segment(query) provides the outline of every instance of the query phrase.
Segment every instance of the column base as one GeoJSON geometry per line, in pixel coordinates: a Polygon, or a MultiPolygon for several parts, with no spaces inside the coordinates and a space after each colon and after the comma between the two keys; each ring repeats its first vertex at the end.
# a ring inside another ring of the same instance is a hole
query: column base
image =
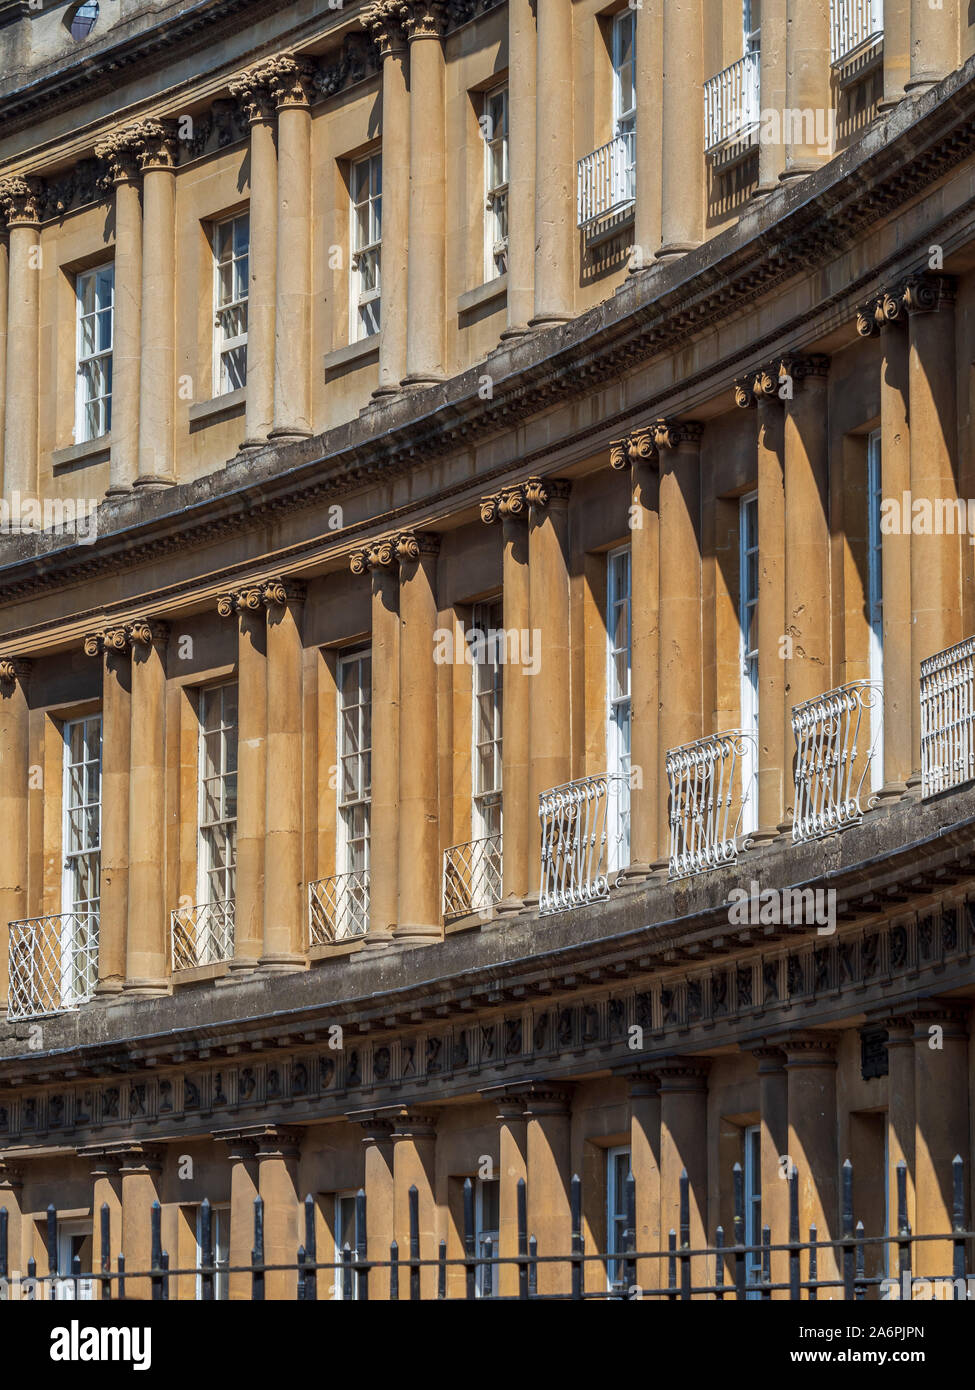
{"type": "Polygon", "coordinates": [[[99,981],[96,985],[93,992],[93,997],[97,1000],[111,999],[119,996],[123,991],[125,987],[123,981],[105,980],[107,981],[99,981]]]}
{"type": "Polygon", "coordinates": [[[217,988],[225,988],[236,983],[243,976],[249,975],[260,968],[260,959],[256,956],[236,956],[228,964],[228,974],[218,978],[213,982],[217,988]]]}
{"type": "Polygon", "coordinates": [[[893,94],[880,100],[877,105],[877,110],[878,114],[885,114],[893,109],[901,103],[907,94],[905,90],[901,92],[893,94]]]}
{"type": "Polygon", "coordinates": [[[495,914],[496,918],[509,917],[519,915],[524,909],[525,904],[523,899],[513,894],[510,895],[496,904],[495,909],[495,914]]]}
{"type": "Polygon", "coordinates": [[[539,313],[530,320],[528,326],[530,330],[536,331],[559,326],[571,321],[573,315],[557,311],[539,313]]]}
{"type": "Polygon", "coordinates": [[[433,373],[411,373],[402,379],[400,385],[403,391],[433,387],[441,384],[448,379],[446,375],[433,373]]]}
{"type": "Polygon", "coordinates": [[[432,944],[443,940],[442,928],[438,925],[425,924],[421,925],[414,925],[398,924],[393,933],[392,942],[395,947],[432,944]]]}
{"type": "Polygon", "coordinates": [[[920,771],[913,771],[907,781],[904,795],[909,798],[920,799],[922,790],[922,779],[920,771]]]}
{"type": "Polygon", "coordinates": [[[271,430],[268,436],[268,442],[281,442],[312,437],[312,430],[299,427],[279,426],[271,430]]]}
{"type": "Polygon", "coordinates": [[[399,397],[402,393],[401,387],[398,383],[393,385],[381,385],[374,389],[371,394],[371,399],[377,403],[382,403],[399,397]]]}
{"type": "Polygon", "coordinates": [[[171,986],[170,981],[160,978],[134,978],[125,980],[122,989],[122,993],[125,998],[142,997],[157,997],[168,996],[171,992],[171,986]]]}
{"type": "Polygon", "coordinates": [[[540,896],[540,891],[535,891],[525,895],[522,907],[522,913],[528,915],[537,914],[539,910],[540,896]]]}
{"type": "Polygon", "coordinates": [[[247,437],[238,445],[238,454],[254,452],[266,448],[268,443],[268,437],[247,437]]]}
{"type": "Polygon", "coordinates": [[[884,785],[877,794],[877,803],[887,803],[899,800],[908,794],[909,788],[908,782],[889,782],[884,785]]]}
{"type": "Polygon", "coordinates": [[[384,932],[372,931],[366,933],[362,938],[362,945],[357,955],[375,954],[388,949],[393,945],[393,931],[389,930],[384,932]]]}
{"type": "Polygon", "coordinates": [[[818,171],[827,160],[818,161],[809,161],[797,163],[782,171],[778,176],[780,184],[804,178],[818,171]]]}
{"type": "Polygon", "coordinates": [[[505,329],[501,334],[499,340],[499,346],[530,336],[534,330],[527,323],[522,325],[513,325],[505,329]]]}
{"type": "Polygon", "coordinates": [[[137,477],[132,485],[136,489],[159,489],[172,487],[176,485],[176,479],[169,475],[144,474],[137,477]]]}
{"type": "Polygon", "coordinates": [[[307,970],[308,966],[306,958],[296,953],[281,952],[263,956],[258,960],[257,969],[261,974],[294,973],[307,970]]]}
{"type": "MultiPolygon", "coordinates": [[[[779,838],[781,832],[779,827],[775,826],[763,826],[749,833],[746,838],[753,846],[757,846],[771,842],[779,838]]],[[[791,821],[789,827],[791,832],[791,821]]]]}
{"type": "Polygon", "coordinates": [[[933,74],[929,76],[922,76],[908,81],[905,85],[905,95],[913,96],[922,94],[943,80],[943,74],[933,74]]]}
{"type": "Polygon", "coordinates": [[[114,484],[109,486],[104,494],[106,498],[125,497],[131,495],[132,490],[132,486],[128,484],[114,484]]]}
{"type": "Polygon", "coordinates": [[[663,261],[680,257],[698,248],[702,243],[698,241],[690,241],[686,242],[676,242],[663,244],[655,254],[655,260],[663,261]]]}
{"type": "Polygon", "coordinates": [[[653,866],[648,862],[632,862],[618,872],[616,880],[617,886],[629,886],[644,882],[654,874],[653,866]]]}

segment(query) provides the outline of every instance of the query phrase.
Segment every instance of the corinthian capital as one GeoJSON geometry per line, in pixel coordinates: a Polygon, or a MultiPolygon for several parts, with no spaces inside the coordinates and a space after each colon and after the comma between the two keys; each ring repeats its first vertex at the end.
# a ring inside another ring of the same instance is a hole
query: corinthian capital
{"type": "Polygon", "coordinates": [[[0,209],[9,226],[20,224],[36,225],[40,221],[45,189],[44,181],[34,176],[16,176],[0,182],[0,209]]]}
{"type": "Polygon", "coordinates": [[[375,0],[360,13],[360,22],[366,30],[376,47],[382,59],[395,51],[406,47],[406,36],[404,24],[408,11],[407,5],[401,0],[375,0]]]}
{"type": "Polygon", "coordinates": [[[271,88],[271,77],[266,62],[250,69],[229,83],[229,92],[251,124],[269,119],[275,113],[275,98],[271,88]]]}
{"type": "Polygon", "coordinates": [[[439,39],[443,34],[446,23],[446,5],[440,0],[403,0],[401,8],[405,11],[403,21],[406,34],[410,41],[425,39],[439,39]]]}
{"type": "Polygon", "coordinates": [[[123,131],[122,138],[129,142],[136,155],[141,171],[161,169],[169,170],[175,168],[178,148],[176,122],[169,118],[148,118],[123,131]]]}
{"type": "Polygon", "coordinates": [[[279,110],[283,107],[303,107],[309,105],[314,91],[315,67],[310,60],[289,55],[280,55],[269,60],[260,67],[275,105],[279,110]]]}
{"type": "Polygon", "coordinates": [[[134,127],[110,136],[95,147],[96,157],[104,164],[104,182],[109,185],[139,180],[140,175],[139,154],[140,144],[134,133],[134,127]]]}

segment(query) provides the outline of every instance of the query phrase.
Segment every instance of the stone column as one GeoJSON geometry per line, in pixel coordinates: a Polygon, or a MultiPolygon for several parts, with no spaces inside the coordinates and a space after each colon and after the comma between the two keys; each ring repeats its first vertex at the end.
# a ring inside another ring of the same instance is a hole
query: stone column
{"type": "MultiPolygon", "coordinates": [[[[93,1298],[101,1299],[101,1287],[96,1278],[102,1267],[102,1207],[107,1204],[109,1211],[109,1265],[111,1272],[115,1273],[118,1254],[122,1248],[123,1209],[122,1204],[121,1156],[117,1153],[101,1151],[94,1149],[78,1149],[78,1156],[91,1158],[92,1200],[92,1250],[93,1298]]],[[[112,1295],[117,1295],[119,1286],[114,1281],[111,1286],[112,1295]]]]}
{"type": "Polygon", "coordinates": [[[660,533],[659,524],[659,459],[651,430],[641,430],[611,445],[610,460],[612,468],[631,470],[631,502],[629,513],[632,594],[639,599],[631,605],[631,768],[633,775],[630,798],[630,864],[624,876],[631,879],[645,877],[650,867],[667,859],[666,822],[662,836],[659,818],[659,797],[656,783],[660,754],[658,739],[659,687],[658,678],[660,533]]]}
{"type": "Polygon", "coordinates": [[[257,968],[264,949],[265,897],[265,851],[267,787],[268,683],[266,610],[260,587],[222,595],[216,607],[222,617],[236,616],[238,624],[237,670],[238,690],[237,820],[236,843],[236,891],[234,933],[234,956],[230,964],[230,978],[257,968]]]}
{"type": "MultiPolygon", "coordinates": [[[[660,79],[664,60],[663,35],[665,6],[662,0],[644,0],[636,12],[636,37],[635,52],[637,83],[635,175],[634,248],[630,269],[635,272],[649,267],[662,241],[662,154],[660,135],[663,123],[663,85],[660,79]]],[[[703,135],[700,156],[703,160],[703,135]]]]}
{"type": "MultiPolygon", "coordinates": [[[[759,102],[760,112],[776,112],[780,120],[786,105],[787,66],[787,0],[763,0],[761,8],[760,92],[759,102]]],[[[785,143],[780,126],[777,139],[765,138],[773,132],[764,130],[758,144],[759,162],[759,175],[756,196],[764,196],[777,187],[785,168],[785,143]]]]}
{"type": "MultiPolygon", "coordinates": [[[[661,1105],[659,1081],[654,1074],[642,1071],[628,1076],[630,1120],[630,1167],[635,1183],[636,1217],[635,1249],[652,1253],[666,1246],[661,1240],[661,1105]]],[[[636,1284],[642,1289],[663,1287],[666,1281],[666,1265],[665,1261],[648,1259],[636,1261],[636,1284]]]]}
{"type": "Polygon", "coordinates": [[[534,313],[535,172],[536,108],[536,28],[532,0],[507,0],[509,135],[507,318],[503,339],[520,336],[525,333],[534,313]]]}
{"type": "Polygon", "coordinates": [[[29,720],[28,694],[31,662],[6,658],[0,662],[0,821],[4,829],[0,842],[0,930],[4,931],[0,944],[0,1020],[7,1013],[9,970],[9,922],[23,920],[27,914],[28,864],[28,804],[30,775],[29,720]]]}
{"type": "MultiPolygon", "coordinates": [[[[780,1046],[786,1056],[788,1125],[788,1153],[798,1172],[800,1239],[808,1241],[810,1225],[815,1225],[817,1241],[829,1241],[839,1237],[839,1167],[837,1126],[835,1039],[830,1034],[800,1032],[785,1037],[780,1046]]],[[[835,1254],[829,1250],[818,1250],[818,1279],[836,1278],[838,1266],[835,1254]]],[[[803,1259],[802,1274],[806,1278],[806,1263],[803,1259]]]]}
{"type": "Polygon", "coordinates": [[[311,122],[310,104],[312,69],[310,62],[284,55],[267,63],[271,93],[278,113],[276,282],[273,427],[269,437],[274,440],[306,437],[312,433],[310,344],[311,338],[311,122]]]}
{"type": "Polygon", "coordinates": [[[757,437],[758,529],[760,547],[758,583],[759,681],[758,827],[763,833],[772,834],[783,821],[787,770],[791,777],[791,741],[784,743],[786,724],[785,674],[780,645],[785,629],[785,539],[784,430],[783,411],[777,396],[777,380],[773,373],[763,372],[759,378],[757,437]]]}
{"type": "Polygon", "coordinates": [[[11,506],[11,521],[19,521],[20,500],[36,496],[38,477],[39,290],[41,272],[40,251],[40,211],[43,188],[40,179],[18,177],[0,183],[0,207],[6,215],[9,232],[9,258],[7,303],[3,497],[11,506]]]}
{"type": "MultiPolygon", "coordinates": [[[[758,1066],[760,1100],[761,1224],[770,1226],[772,1244],[784,1243],[789,1238],[789,1189],[781,1159],[789,1154],[788,1109],[788,1086],[784,1055],[778,1048],[760,1047],[751,1050],[758,1066]]],[[[771,1277],[773,1283],[788,1283],[788,1257],[785,1251],[771,1253],[771,1277]]],[[[772,1294],[774,1299],[787,1299],[787,1290],[781,1290],[772,1294]]]]}
{"type": "MultiPolygon", "coordinates": [[[[366,1251],[368,1261],[378,1263],[369,1274],[369,1300],[388,1301],[390,1294],[390,1247],[394,1230],[394,1146],[392,1141],[393,1123],[373,1116],[359,1120],[364,1131],[363,1152],[364,1175],[363,1186],[366,1196],[366,1251]]],[[[342,1278],[341,1271],[336,1271],[336,1283],[342,1278]]]]}
{"type": "Polygon", "coordinates": [[[434,533],[410,532],[397,537],[397,552],[400,563],[400,699],[410,715],[410,736],[400,740],[399,795],[399,913],[394,939],[415,944],[441,937],[439,813],[437,770],[438,724],[436,664],[433,659],[434,635],[437,625],[437,562],[441,538],[434,533]]]}
{"type": "Polygon", "coordinates": [[[264,895],[264,945],[260,963],[262,970],[277,972],[304,968],[307,928],[303,881],[302,835],[302,621],[305,586],[287,578],[273,581],[263,587],[263,600],[268,609],[266,644],[266,773],[264,895]]]}
{"type": "MultiPolygon", "coordinates": [[[[409,387],[431,386],[445,379],[445,326],[446,322],[445,267],[446,195],[445,184],[445,63],[442,42],[444,11],[438,0],[404,0],[404,25],[409,42],[410,104],[409,176],[410,182],[406,361],[407,373],[402,385],[409,387]]],[[[383,321],[388,321],[383,305],[383,321]]]]}
{"type": "MultiPolygon", "coordinates": [[[[536,1236],[538,1256],[567,1255],[571,1249],[571,1220],[570,1197],[571,1167],[571,1117],[570,1098],[564,1091],[532,1088],[526,1099],[526,1143],[528,1236],[536,1236]]],[[[570,1264],[566,1262],[542,1263],[537,1266],[537,1287],[540,1296],[568,1292],[571,1286],[570,1264]]]]}
{"type": "MultiPolygon", "coordinates": [[[[537,839],[537,808],[532,804],[530,715],[532,699],[532,681],[522,662],[505,665],[502,693],[502,777],[503,799],[502,883],[501,912],[517,912],[532,889],[537,869],[533,852],[537,839]]],[[[524,486],[518,485],[481,500],[481,518],[486,524],[501,521],[503,553],[503,618],[505,630],[530,634],[531,622],[529,575],[528,506],[524,486]]]]}
{"type": "Polygon", "coordinates": [[[658,830],[662,858],[669,853],[669,787],[665,764],[668,751],[702,736],[702,620],[700,443],[704,427],[697,423],[659,420],[654,427],[655,444],[659,452],[659,529],[663,542],[659,550],[659,637],[658,660],[659,723],[656,777],[658,801],[658,830]]]}
{"type": "Polygon", "coordinates": [[[151,1299],[151,1284],[148,1277],[131,1277],[128,1271],[148,1273],[152,1268],[151,1211],[153,1202],[159,1199],[159,1179],[162,1167],[159,1150],[135,1144],[120,1151],[122,1252],[125,1258],[126,1278],[126,1299],[151,1299]]]}
{"type": "Polygon", "coordinates": [[[0,438],[0,488],[2,488],[4,435],[5,431],[7,351],[9,264],[9,245],[6,229],[5,204],[0,200],[0,388],[0,438]]]}
{"type": "MultiPolygon", "coordinates": [[[[409,1190],[416,1186],[418,1197],[419,1259],[435,1262],[437,1256],[438,1229],[435,1193],[436,1119],[432,1116],[404,1111],[396,1118],[393,1134],[394,1229],[399,1251],[399,1296],[401,1300],[410,1298],[410,1271],[407,1262],[410,1256],[409,1190]]],[[[437,1272],[435,1263],[429,1263],[420,1269],[420,1295],[423,1300],[436,1298],[437,1272]]]]}
{"type": "Polygon", "coordinates": [[[662,242],[657,258],[675,257],[695,248],[704,238],[705,195],[704,112],[704,27],[702,0],[666,0],[663,9],[662,139],[662,242]]]}
{"type": "Polygon", "coordinates": [[[249,233],[245,436],[241,450],[264,448],[274,423],[275,335],[278,192],[277,185],[276,112],[270,88],[271,70],[261,64],[230,85],[230,91],[245,113],[249,124],[249,233]]]}
{"type": "Polygon", "coordinates": [[[576,166],[571,136],[574,115],[573,82],[572,8],[561,0],[536,0],[535,200],[534,217],[534,315],[530,326],[540,328],[563,322],[573,316],[576,254],[576,166]]]}
{"type": "MultiPolygon", "coordinates": [[[[685,1170],[689,1180],[690,1248],[700,1248],[706,1244],[708,1185],[707,1102],[707,1079],[711,1060],[704,1057],[673,1057],[654,1065],[660,1088],[660,1242],[666,1249],[670,1230],[675,1231],[680,1245],[680,1175],[685,1170]]],[[[710,1277],[703,1258],[691,1261],[691,1282],[698,1285],[710,1277]]]]}
{"type": "Polygon", "coordinates": [[[801,177],[813,171],[829,159],[831,152],[832,103],[830,53],[830,0],[787,0],[785,107],[793,114],[783,132],[785,143],[785,167],[782,178],[801,177]]]}
{"type": "Polygon", "coordinates": [[[910,54],[909,79],[905,84],[905,91],[914,94],[921,92],[939,82],[956,68],[958,60],[959,16],[958,0],[940,0],[936,5],[930,0],[910,0],[910,54]]]}
{"type": "Polygon", "coordinates": [[[786,390],[784,433],[785,547],[785,635],[789,640],[786,647],[783,737],[785,756],[783,784],[787,821],[795,801],[794,770],[795,742],[791,719],[794,706],[822,694],[831,688],[830,615],[830,541],[828,517],[829,456],[827,402],[828,358],[818,356],[785,360],[780,367],[780,390],[786,390]]]}
{"type": "MultiPolygon", "coordinates": [[[[227,1144],[227,1160],[231,1163],[229,1265],[249,1269],[254,1245],[254,1204],[259,1191],[257,1154],[259,1127],[252,1132],[248,1129],[214,1131],[213,1138],[227,1144]]],[[[228,1291],[230,1300],[250,1300],[253,1281],[249,1272],[231,1273],[228,1277],[228,1291]]],[[[317,1255],[320,1260],[331,1257],[320,1250],[317,1255]]],[[[296,1259],[297,1246],[291,1260],[296,1259]]]]}
{"type": "MultiPolygon", "coordinates": [[[[907,1216],[912,1231],[917,1231],[917,1216],[915,1194],[915,1159],[916,1137],[914,1024],[912,1018],[887,1019],[888,1095],[887,1117],[888,1193],[888,1231],[892,1234],[898,1230],[898,1207],[897,1166],[902,1160],[906,1166],[906,1194],[907,1216]]],[[[899,1254],[896,1246],[890,1246],[889,1274],[897,1278],[900,1269],[899,1254]]]]}
{"type": "MultiPolygon", "coordinates": [[[[532,679],[530,725],[532,762],[531,781],[531,809],[537,817],[539,794],[569,780],[571,771],[569,604],[568,502],[571,484],[564,479],[530,479],[525,485],[525,495],[530,505],[529,540],[530,628],[541,635],[541,669],[532,679]]],[[[538,831],[533,844],[534,873],[538,872],[538,831]]]]}
{"type": "Polygon", "coordinates": [[[175,483],[174,420],[176,350],[175,345],[175,167],[177,146],[173,121],[152,119],[141,122],[132,133],[139,142],[139,161],[143,176],[143,222],[140,385],[138,440],[138,471],[135,487],[163,487],[175,483]]]}
{"type": "Polygon", "coordinates": [[[399,570],[394,538],[385,538],[352,555],[350,562],[353,574],[370,574],[372,591],[371,674],[372,782],[370,812],[370,883],[369,924],[364,943],[368,949],[389,944],[398,919],[399,754],[400,711],[399,678],[400,667],[399,570]]]}
{"type": "Polygon", "coordinates": [[[105,161],[114,190],[115,229],[111,444],[108,496],[124,495],[131,490],[139,468],[139,424],[143,251],[143,220],[137,142],[125,132],[96,147],[96,155],[105,161]]]}
{"type": "MultiPolygon", "coordinates": [[[[913,509],[925,503],[937,519],[946,502],[952,505],[958,494],[955,469],[957,446],[956,363],[954,309],[954,283],[948,276],[926,275],[910,280],[903,297],[909,316],[909,348],[910,488],[913,509]]],[[[910,558],[912,711],[920,711],[920,670],[922,661],[961,640],[961,537],[957,534],[936,534],[933,522],[929,534],[910,535],[910,558]]],[[[912,782],[920,779],[920,728],[913,742],[912,782]]],[[[939,11],[939,23],[946,23],[946,16],[939,11]]]]}
{"type": "Polygon", "coordinates": [[[267,1265],[291,1265],[290,1269],[267,1272],[265,1276],[265,1296],[268,1301],[294,1300],[297,1292],[296,1250],[303,1239],[303,1232],[299,1235],[300,1197],[297,1188],[298,1161],[300,1150],[300,1138],[298,1134],[282,1127],[267,1124],[257,1138],[258,1190],[263,1203],[264,1221],[264,1260],[267,1265]]]}
{"type": "Polygon", "coordinates": [[[889,110],[904,98],[906,86],[911,74],[911,0],[883,0],[883,96],[878,108],[881,112],[889,110]]]}
{"type": "Polygon", "coordinates": [[[125,991],[140,994],[168,993],[170,968],[169,917],[164,870],[165,818],[165,710],[167,626],[153,619],[136,621],[127,628],[131,652],[131,687],[128,911],[125,991]]]}
{"type": "MultiPolygon", "coordinates": [[[[25,1235],[29,1238],[32,1234],[29,1220],[25,1222],[23,1211],[23,1176],[22,1169],[0,1158],[0,1207],[6,1208],[8,1220],[8,1263],[6,1272],[7,1278],[27,1278],[27,1261],[30,1257],[30,1252],[25,1253],[25,1235]]],[[[9,1296],[12,1301],[23,1296],[23,1285],[12,1288],[9,1296]]]]}
{"type": "MultiPolygon", "coordinates": [[[[961,1013],[933,999],[929,1007],[914,1013],[915,1183],[916,1235],[951,1232],[952,1226],[952,1160],[957,1154],[966,1157],[969,1151],[968,1038],[961,1013]]],[[[925,1241],[914,1247],[914,1272],[919,1276],[945,1276],[951,1273],[952,1247],[948,1241],[925,1241]]]]}
{"type": "MultiPolygon", "coordinates": [[[[527,1124],[523,1099],[504,1096],[498,1101],[499,1145],[499,1226],[497,1256],[504,1259],[515,1259],[518,1254],[518,1180],[525,1180],[527,1200],[527,1124]]],[[[498,1266],[498,1290],[501,1297],[516,1296],[519,1290],[519,1272],[517,1264],[503,1264],[498,1266]]]]}
{"type": "Polygon", "coordinates": [[[95,992],[100,996],[122,992],[127,974],[127,934],[129,915],[129,851],[132,713],[131,690],[131,666],[128,638],[125,628],[114,628],[85,639],[85,653],[102,656],[102,797],[101,850],[102,863],[98,957],[98,981],[95,992]]]}
{"type": "Polygon", "coordinates": [[[410,95],[408,79],[409,66],[407,46],[396,5],[384,0],[367,6],[359,18],[377,46],[382,66],[382,168],[381,331],[378,386],[373,396],[380,399],[398,394],[407,369],[408,259],[410,203],[410,95]]]}
{"type": "MultiPolygon", "coordinates": [[[[920,747],[919,707],[914,709],[913,698],[916,691],[919,705],[919,682],[912,677],[911,544],[910,529],[895,528],[882,536],[883,647],[884,792],[890,796],[905,791],[913,767],[912,740],[920,747]]],[[[882,497],[900,500],[911,490],[911,442],[909,418],[908,342],[902,326],[907,315],[900,295],[887,293],[858,311],[857,330],[861,337],[880,336],[881,359],[880,394],[882,497]]]]}

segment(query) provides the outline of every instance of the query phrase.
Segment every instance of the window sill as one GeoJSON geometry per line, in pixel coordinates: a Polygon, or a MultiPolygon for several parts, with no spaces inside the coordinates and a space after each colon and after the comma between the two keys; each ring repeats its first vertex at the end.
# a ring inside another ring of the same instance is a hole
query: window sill
{"type": "Polygon", "coordinates": [[[485,282],[475,288],[460,295],[457,301],[457,310],[459,316],[469,313],[483,305],[507,296],[507,273],[485,282]]]}
{"type": "Polygon", "coordinates": [[[211,421],[226,415],[242,413],[246,405],[246,387],[216,396],[211,399],[190,405],[188,415],[190,425],[211,421]]]}
{"type": "Polygon", "coordinates": [[[357,366],[372,358],[378,358],[382,335],[380,332],[334,350],[324,356],[323,363],[325,372],[337,371],[350,366],[357,366]]]}
{"type": "Polygon", "coordinates": [[[94,439],[52,451],[52,469],[66,468],[72,465],[98,461],[109,456],[111,445],[111,432],[94,439]]]}

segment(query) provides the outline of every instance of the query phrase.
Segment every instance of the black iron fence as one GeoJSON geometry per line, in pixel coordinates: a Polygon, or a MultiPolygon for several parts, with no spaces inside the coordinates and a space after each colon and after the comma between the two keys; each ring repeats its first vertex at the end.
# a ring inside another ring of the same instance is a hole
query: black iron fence
{"type": "Polygon", "coordinates": [[[408,1254],[392,1239],[387,1260],[367,1257],[367,1196],[362,1189],[355,1196],[356,1246],[346,1243],[331,1261],[318,1260],[316,1201],[310,1194],[303,1203],[304,1240],[291,1263],[276,1264],[265,1261],[264,1202],[255,1199],[251,1265],[234,1266],[216,1261],[212,1207],[206,1199],[199,1208],[198,1264],[173,1270],[161,1240],[162,1210],[157,1200],[150,1208],[151,1268],[131,1271],[120,1252],[112,1260],[109,1206],[100,1208],[100,1269],[85,1273],[76,1254],[70,1270],[58,1270],[58,1212],[53,1205],[46,1210],[47,1273],[38,1277],[33,1257],[25,1273],[9,1268],[8,1209],[0,1206],[0,1300],[100,1297],[105,1300],[129,1298],[136,1281],[153,1301],[169,1301],[173,1280],[185,1276],[196,1280],[196,1297],[206,1302],[226,1295],[230,1276],[245,1276],[246,1298],[264,1301],[269,1275],[293,1276],[289,1298],[315,1302],[320,1296],[368,1301],[381,1277],[380,1297],[396,1299],[545,1299],[770,1300],[775,1293],[790,1300],[816,1300],[824,1290],[830,1298],[858,1301],[869,1297],[962,1299],[975,1296],[975,1273],[970,1273],[975,1233],[966,1229],[965,1164],[959,1155],[952,1162],[952,1230],[933,1234],[914,1234],[908,1221],[906,1164],[896,1166],[896,1232],[868,1236],[854,1214],[852,1163],[842,1167],[839,1239],[820,1241],[815,1225],[800,1239],[799,1172],[794,1166],[788,1174],[789,1239],[774,1244],[769,1226],[763,1226],[758,1243],[746,1244],[746,1198],[741,1165],[733,1165],[733,1240],[717,1225],[713,1245],[692,1247],[690,1189],[686,1171],[679,1179],[679,1230],[669,1230],[665,1250],[637,1249],[637,1191],[632,1172],[625,1181],[626,1224],[617,1249],[587,1253],[583,1227],[581,1180],[575,1175],[570,1182],[571,1249],[555,1253],[542,1251],[528,1230],[526,1181],[517,1182],[517,1253],[499,1255],[492,1239],[476,1236],[474,1187],[469,1177],[463,1184],[463,1255],[448,1258],[446,1240],[440,1240],[436,1257],[421,1257],[418,1189],[410,1187],[408,1254]],[[915,1252],[921,1244],[935,1244],[939,1271],[914,1276],[915,1252]],[[515,1271],[508,1294],[499,1292],[501,1268],[515,1271]],[[773,1281],[773,1262],[788,1269],[786,1279],[773,1281]],[[869,1251],[875,1252],[872,1274],[866,1268],[869,1251]]]}

